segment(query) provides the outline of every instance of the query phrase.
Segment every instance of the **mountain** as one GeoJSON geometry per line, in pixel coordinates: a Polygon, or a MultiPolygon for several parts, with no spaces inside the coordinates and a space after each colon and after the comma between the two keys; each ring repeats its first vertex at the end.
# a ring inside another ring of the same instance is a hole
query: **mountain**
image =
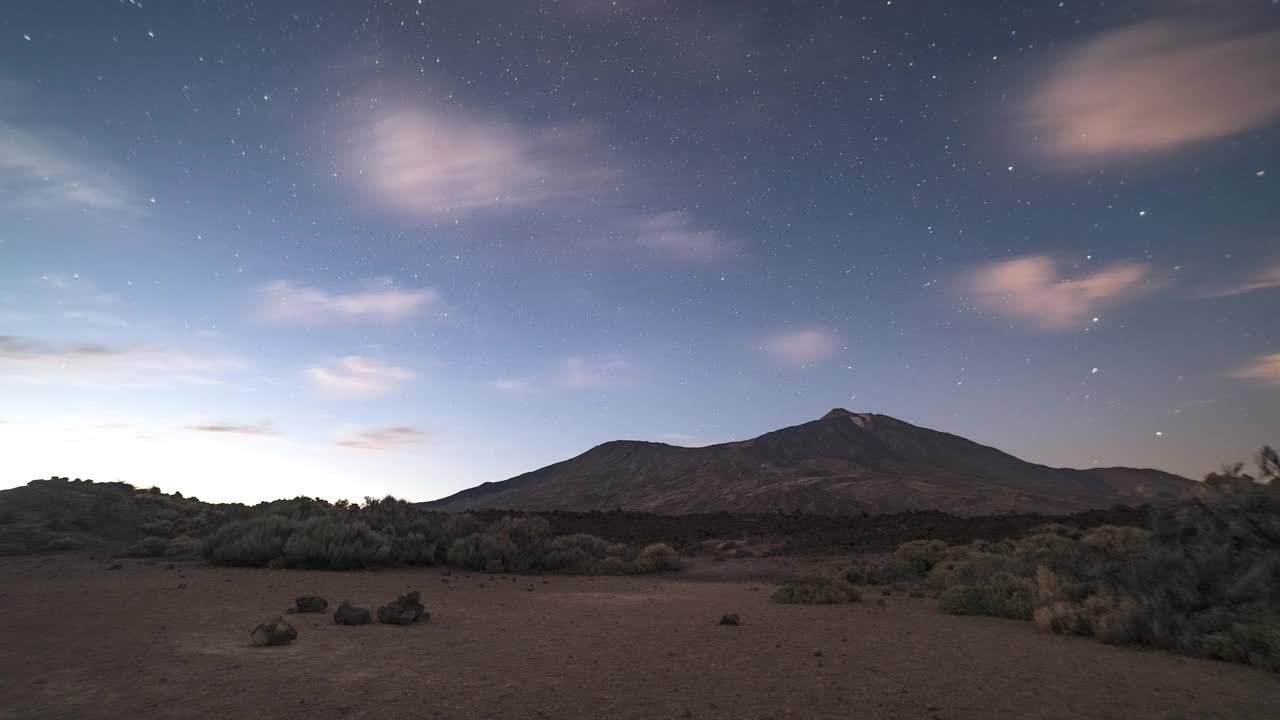
{"type": "Polygon", "coordinates": [[[576,457],[501,482],[487,483],[420,506],[426,509],[452,511],[483,509],[599,511],[617,509],[672,514],[707,512],[801,512],[827,514],[939,509],[964,516],[1014,511],[1059,513],[1156,499],[1198,497],[1211,492],[1203,484],[1158,470],[1125,468],[1061,469],[1034,464],[958,436],[916,426],[888,416],[836,409],[817,420],[750,439],[694,449],[640,441],[609,441],[576,457]]]}

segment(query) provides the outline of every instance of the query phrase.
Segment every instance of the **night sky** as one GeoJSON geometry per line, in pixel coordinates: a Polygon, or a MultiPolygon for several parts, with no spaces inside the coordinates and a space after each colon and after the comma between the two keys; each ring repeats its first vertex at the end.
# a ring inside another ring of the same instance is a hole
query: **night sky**
{"type": "Polygon", "coordinates": [[[816,419],[835,405],[947,430],[1047,465],[1144,465],[1195,476],[1280,440],[1280,6],[1273,0],[1106,2],[600,2],[7,0],[0,28],[0,488],[55,474],[159,486],[213,500],[384,495],[426,499],[533,469],[618,437],[700,446],[816,419]]]}

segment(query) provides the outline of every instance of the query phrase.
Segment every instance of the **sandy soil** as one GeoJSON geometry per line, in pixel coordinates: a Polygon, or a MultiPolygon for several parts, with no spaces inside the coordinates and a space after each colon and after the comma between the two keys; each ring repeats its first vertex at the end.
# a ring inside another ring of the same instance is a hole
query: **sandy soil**
{"type": "Polygon", "coordinates": [[[800,607],[771,604],[761,564],[731,562],[702,565],[683,578],[503,578],[474,575],[442,578],[437,570],[338,573],[151,566],[126,560],[124,570],[106,571],[106,563],[60,557],[6,560],[0,567],[0,718],[755,718],[1046,718],[1186,719],[1280,717],[1280,676],[1253,669],[1040,634],[1029,623],[936,615],[929,600],[892,596],[880,607],[874,594],[858,606],[800,607]],[[288,648],[253,648],[247,635],[254,625],[283,611],[296,594],[311,593],[373,606],[413,587],[421,590],[433,617],[426,625],[337,627],[329,614],[291,616],[301,637],[288,648]],[[741,627],[718,626],[723,612],[741,613],[741,627]]]}

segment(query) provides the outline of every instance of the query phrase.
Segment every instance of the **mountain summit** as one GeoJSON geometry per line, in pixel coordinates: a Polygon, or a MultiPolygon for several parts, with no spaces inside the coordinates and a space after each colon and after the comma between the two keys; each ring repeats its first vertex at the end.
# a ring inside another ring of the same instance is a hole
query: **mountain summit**
{"type": "Polygon", "coordinates": [[[817,420],[771,432],[752,439],[698,448],[677,447],[655,442],[619,441],[604,443],[576,457],[502,482],[487,483],[423,505],[427,509],[452,511],[482,509],[591,511],[618,509],[674,514],[701,512],[803,512],[829,514],[939,509],[959,514],[981,514],[1013,511],[1066,512],[1164,497],[1192,498],[1207,491],[1200,483],[1157,470],[1112,468],[1086,470],[1060,469],[1034,464],[959,436],[916,426],[889,416],[835,408],[817,420]]]}

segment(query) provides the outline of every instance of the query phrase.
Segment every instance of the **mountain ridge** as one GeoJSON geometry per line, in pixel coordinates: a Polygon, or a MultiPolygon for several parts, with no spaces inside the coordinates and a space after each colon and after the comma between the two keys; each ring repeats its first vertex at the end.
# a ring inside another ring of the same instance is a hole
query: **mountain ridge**
{"type": "Polygon", "coordinates": [[[1121,467],[1085,470],[1038,465],[951,433],[916,426],[886,415],[835,408],[818,419],[765,433],[750,439],[692,448],[639,440],[613,440],[598,445],[577,456],[503,481],[485,483],[419,506],[435,510],[505,509],[510,510],[607,510],[619,508],[661,513],[797,511],[830,514],[936,509],[963,514],[1021,511],[1066,512],[1156,499],[1200,497],[1209,491],[1200,483],[1159,470],[1121,467]]]}

